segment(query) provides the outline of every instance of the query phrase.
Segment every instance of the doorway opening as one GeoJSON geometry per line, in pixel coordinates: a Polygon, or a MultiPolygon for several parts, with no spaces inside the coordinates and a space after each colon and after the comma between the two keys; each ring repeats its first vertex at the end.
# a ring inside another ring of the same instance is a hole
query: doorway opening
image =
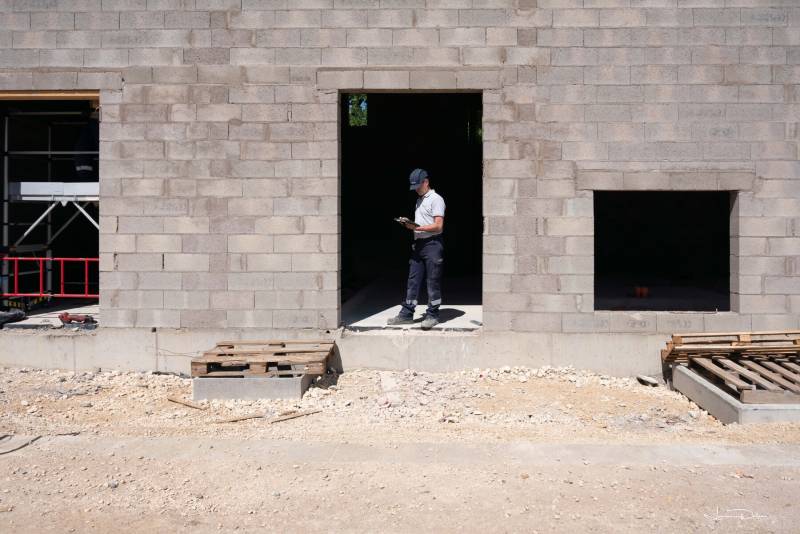
{"type": "Polygon", "coordinates": [[[730,311],[730,239],[731,209],[734,193],[726,191],[720,192],[638,192],[594,191],[595,244],[595,310],[715,311],[730,311]]]}
{"type": "MultiPolygon", "coordinates": [[[[481,93],[363,93],[341,95],[341,275],[342,323],[354,329],[384,328],[388,318],[397,314],[405,295],[413,235],[392,219],[403,216],[413,220],[417,193],[410,190],[409,175],[416,167],[428,171],[431,187],[444,198],[446,209],[444,220],[444,267],[442,283],[441,329],[474,329],[481,326],[482,208],[482,101],[481,93]]],[[[427,297],[423,284],[415,316],[419,322],[426,308],[427,297]]]]}
{"type": "Polygon", "coordinates": [[[2,240],[0,244],[0,309],[22,309],[30,317],[12,326],[61,326],[56,312],[97,316],[99,291],[99,106],[97,100],[82,99],[46,100],[33,92],[26,100],[0,100],[0,141],[3,151],[2,182],[2,240]]]}

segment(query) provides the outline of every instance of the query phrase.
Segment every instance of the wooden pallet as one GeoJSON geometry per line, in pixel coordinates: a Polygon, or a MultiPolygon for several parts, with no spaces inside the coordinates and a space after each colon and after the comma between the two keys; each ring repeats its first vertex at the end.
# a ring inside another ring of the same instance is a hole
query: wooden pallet
{"type": "Polygon", "coordinates": [[[686,363],[691,359],[701,357],[722,356],[776,358],[796,357],[800,356],[800,331],[794,330],[780,331],[675,334],[661,352],[662,360],[665,364],[686,363]]]}
{"type": "Polygon", "coordinates": [[[706,357],[690,356],[688,362],[683,364],[716,383],[744,403],[754,404],[759,403],[800,403],[800,359],[795,356],[744,356],[713,355],[706,357]]]}
{"type": "Polygon", "coordinates": [[[232,377],[255,376],[261,377],[278,376],[299,376],[303,374],[322,374],[326,372],[328,359],[333,350],[334,343],[329,340],[248,340],[244,341],[222,341],[199,357],[193,359],[191,363],[191,377],[232,377]]]}

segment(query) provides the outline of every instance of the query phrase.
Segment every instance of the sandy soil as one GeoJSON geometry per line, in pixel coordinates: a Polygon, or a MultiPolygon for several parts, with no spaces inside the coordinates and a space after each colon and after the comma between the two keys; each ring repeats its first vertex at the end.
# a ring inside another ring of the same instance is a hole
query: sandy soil
{"type": "Polygon", "coordinates": [[[114,372],[78,373],[9,368],[0,370],[0,437],[0,453],[39,435],[38,441],[0,458],[0,530],[24,532],[73,531],[261,531],[451,531],[648,531],[682,532],[700,530],[793,531],[799,516],[795,503],[800,485],[800,424],[722,425],[677,392],[567,368],[475,370],[449,374],[355,371],[319,380],[300,401],[211,401],[201,411],[167,401],[167,395],[190,399],[191,381],[177,376],[114,372]],[[233,416],[254,413],[272,417],[289,410],[321,409],[321,413],[273,424],[262,418],[234,423],[218,422],[233,416]]]}

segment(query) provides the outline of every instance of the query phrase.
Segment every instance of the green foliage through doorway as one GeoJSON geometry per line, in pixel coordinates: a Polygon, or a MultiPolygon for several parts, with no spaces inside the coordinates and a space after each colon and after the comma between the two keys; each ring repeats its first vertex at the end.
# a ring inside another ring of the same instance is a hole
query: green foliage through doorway
{"type": "Polygon", "coordinates": [[[367,108],[367,94],[349,94],[348,108],[349,126],[354,127],[367,126],[367,119],[368,115],[367,108]]]}

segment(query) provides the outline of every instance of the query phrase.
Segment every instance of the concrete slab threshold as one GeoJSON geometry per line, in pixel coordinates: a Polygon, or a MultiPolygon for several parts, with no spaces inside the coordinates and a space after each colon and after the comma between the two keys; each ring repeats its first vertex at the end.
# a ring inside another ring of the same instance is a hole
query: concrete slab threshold
{"type": "Polygon", "coordinates": [[[335,338],[337,346],[333,364],[345,371],[356,368],[399,370],[410,368],[428,372],[447,372],[477,367],[524,366],[573,366],[615,376],[659,373],[661,369],[659,351],[667,339],[665,335],[626,333],[598,333],[594,334],[491,332],[481,329],[470,332],[444,332],[412,330],[383,330],[366,332],[311,330],[243,329],[183,329],[107,328],[101,327],[92,332],[73,332],[65,330],[0,330],[0,365],[8,365],[79,370],[96,368],[146,371],[151,370],[189,374],[190,360],[222,339],[306,339],[335,338]]]}
{"type": "Polygon", "coordinates": [[[267,399],[301,399],[313,379],[312,375],[305,374],[297,377],[201,377],[192,379],[192,396],[193,400],[230,399],[250,400],[267,399]]]}
{"type": "Polygon", "coordinates": [[[800,422],[800,404],[745,404],[736,399],[700,375],[682,366],[676,366],[673,372],[673,386],[678,390],[719,420],[725,424],[738,423],[800,422]]]}
{"type": "MultiPolygon", "coordinates": [[[[363,288],[344,302],[341,309],[341,321],[349,330],[360,331],[391,329],[419,329],[427,306],[427,302],[420,302],[415,313],[417,324],[401,326],[388,326],[386,320],[397,315],[401,310],[400,301],[404,290],[405,274],[398,276],[388,274],[363,288]]],[[[478,329],[483,325],[482,308],[475,288],[480,286],[479,277],[448,277],[446,298],[440,310],[440,324],[433,329],[444,331],[469,331],[478,329]]]]}
{"type": "MultiPolygon", "coordinates": [[[[479,329],[482,325],[482,307],[478,305],[451,305],[440,309],[440,323],[432,329],[435,331],[473,331],[479,329]]],[[[389,318],[397,316],[401,310],[401,306],[396,305],[388,307],[361,319],[345,323],[348,330],[357,331],[386,330],[402,330],[421,329],[424,313],[416,313],[414,325],[388,326],[387,322],[389,318]]]]}

